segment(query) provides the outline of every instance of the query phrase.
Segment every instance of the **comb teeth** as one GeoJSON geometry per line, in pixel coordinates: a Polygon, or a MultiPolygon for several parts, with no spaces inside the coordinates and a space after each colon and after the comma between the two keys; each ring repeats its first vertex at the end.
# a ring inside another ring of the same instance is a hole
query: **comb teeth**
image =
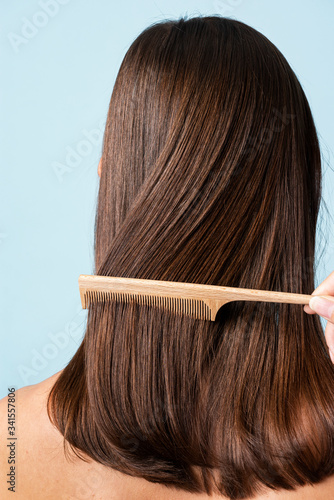
{"type": "Polygon", "coordinates": [[[132,294],[117,292],[113,292],[109,291],[105,292],[99,291],[86,291],[84,296],[85,306],[86,308],[95,303],[100,302],[104,303],[108,301],[122,301],[127,303],[136,302],[140,305],[145,305],[151,307],[158,307],[172,312],[178,314],[191,316],[197,319],[212,320],[212,316],[210,308],[201,300],[182,298],[168,297],[152,295],[138,294],[132,294]]]}

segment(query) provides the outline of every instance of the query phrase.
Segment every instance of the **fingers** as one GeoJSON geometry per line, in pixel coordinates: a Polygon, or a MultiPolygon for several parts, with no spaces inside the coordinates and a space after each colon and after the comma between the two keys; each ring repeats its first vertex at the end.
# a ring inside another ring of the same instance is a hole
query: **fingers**
{"type": "Polygon", "coordinates": [[[334,364],[334,324],[329,321],[328,321],[326,326],[325,333],[326,342],[329,348],[329,353],[332,361],[334,364]]]}
{"type": "Polygon", "coordinates": [[[328,321],[325,329],[325,337],[331,359],[334,364],[334,270],[311,294],[315,296],[326,296],[321,299],[317,297],[311,299],[309,305],[304,305],[304,311],[309,314],[313,314],[317,313],[328,321]]]}
{"type": "Polygon", "coordinates": [[[324,295],[320,296],[316,295],[309,302],[309,307],[314,310],[317,314],[334,323],[334,296],[324,295]]]}
{"type": "MultiPolygon", "coordinates": [[[[312,292],[312,295],[330,295],[334,296],[334,271],[312,292]]],[[[315,314],[315,311],[311,309],[308,305],[304,305],[304,311],[309,314],[315,314]]]]}
{"type": "Polygon", "coordinates": [[[312,295],[334,295],[334,271],[313,291],[312,295]]]}
{"type": "Polygon", "coordinates": [[[304,307],[304,311],[309,314],[315,314],[315,311],[311,309],[308,305],[305,305],[304,307]]]}

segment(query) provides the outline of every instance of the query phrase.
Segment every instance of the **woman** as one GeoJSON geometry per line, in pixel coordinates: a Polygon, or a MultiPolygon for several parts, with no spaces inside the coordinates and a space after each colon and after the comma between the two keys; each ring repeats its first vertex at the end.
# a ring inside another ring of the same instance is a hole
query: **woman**
{"type": "MultiPolygon", "coordinates": [[[[334,370],[318,316],[305,314],[301,305],[233,302],[221,308],[214,323],[132,303],[99,303],[89,308],[86,333],[80,347],[65,369],[42,383],[18,391],[19,498],[212,499],[281,499],[334,498],[334,370]]],[[[321,190],[321,162],[317,134],[305,94],[285,58],[265,36],[241,22],[216,16],[159,22],[145,29],[131,45],[120,67],[111,98],[99,171],[101,175],[95,231],[95,274],[306,293],[314,290],[314,245],[321,190]]]]}

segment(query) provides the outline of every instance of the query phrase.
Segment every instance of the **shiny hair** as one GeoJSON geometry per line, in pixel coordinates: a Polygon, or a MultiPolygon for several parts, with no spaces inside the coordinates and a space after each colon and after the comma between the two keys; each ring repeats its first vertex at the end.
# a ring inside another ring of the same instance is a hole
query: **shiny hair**
{"type": "MultiPolygon", "coordinates": [[[[144,30],[129,47],[119,69],[111,97],[103,143],[102,167],[95,227],[95,274],[304,293],[314,291],[314,259],[316,227],[321,195],[321,160],[318,139],[309,104],[297,77],[280,51],[261,33],[239,21],[217,16],[158,21],[144,30]]],[[[112,469],[168,487],[195,493],[218,493],[232,499],[247,499],[267,488],[292,490],[309,483],[315,484],[334,474],[334,371],[318,315],[306,315],[302,305],[235,301],[220,308],[215,322],[198,319],[134,302],[102,301],[89,307],[86,331],[82,343],[54,385],[48,399],[48,415],[72,450],[84,460],[88,457],[112,469]]]]}

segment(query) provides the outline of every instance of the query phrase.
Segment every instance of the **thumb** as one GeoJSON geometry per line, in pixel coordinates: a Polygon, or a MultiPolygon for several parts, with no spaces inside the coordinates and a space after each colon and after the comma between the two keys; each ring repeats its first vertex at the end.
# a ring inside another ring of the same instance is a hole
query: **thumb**
{"type": "Polygon", "coordinates": [[[315,296],[310,299],[309,303],[309,307],[318,314],[328,320],[334,323],[334,297],[328,296],[324,297],[322,296],[315,296]]]}

